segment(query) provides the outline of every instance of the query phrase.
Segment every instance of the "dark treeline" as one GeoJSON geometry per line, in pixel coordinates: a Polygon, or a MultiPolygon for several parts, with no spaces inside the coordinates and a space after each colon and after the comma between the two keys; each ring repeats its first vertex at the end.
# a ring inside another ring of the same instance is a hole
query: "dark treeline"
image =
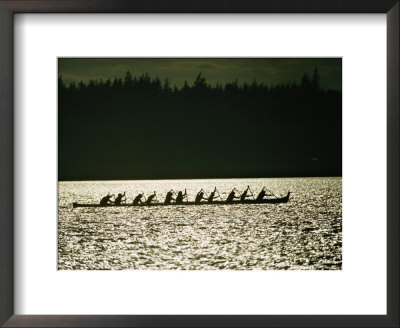
{"type": "Polygon", "coordinates": [[[319,85],[319,75],[316,68],[311,77],[305,73],[301,82],[270,86],[256,82],[240,84],[236,81],[211,86],[200,73],[192,82],[187,82],[179,88],[168,80],[161,81],[146,74],[136,78],[128,71],[123,79],[104,80],[66,84],[59,76],[59,180],[188,178],[265,177],[286,176],[332,176],[341,175],[342,147],[342,92],[321,89],[319,85]]]}

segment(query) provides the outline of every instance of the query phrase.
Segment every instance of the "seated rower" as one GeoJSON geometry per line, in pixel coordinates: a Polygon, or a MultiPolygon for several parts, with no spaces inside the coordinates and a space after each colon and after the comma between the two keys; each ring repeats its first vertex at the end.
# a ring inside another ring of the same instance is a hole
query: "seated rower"
{"type": "Polygon", "coordinates": [[[155,196],[156,198],[156,193],[154,190],[154,193],[147,198],[146,203],[148,205],[151,203],[154,198],[155,196]]]}
{"type": "Polygon", "coordinates": [[[113,195],[108,194],[108,195],[102,198],[100,202],[100,205],[105,206],[111,204],[112,204],[111,198],[114,197],[114,193],[113,195]]]}
{"type": "Polygon", "coordinates": [[[235,189],[233,189],[228,196],[226,200],[226,203],[232,203],[235,198],[240,198],[239,196],[235,196],[235,189]]]}
{"type": "Polygon", "coordinates": [[[145,202],[142,201],[143,193],[141,193],[137,195],[134,199],[132,205],[138,205],[139,203],[141,204],[145,202]]]}
{"type": "Polygon", "coordinates": [[[217,192],[216,186],[214,190],[214,191],[210,193],[210,195],[207,200],[208,200],[208,203],[212,203],[215,196],[216,190],[217,192]]]}
{"type": "Polygon", "coordinates": [[[171,202],[171,200],[176,200],[173,197],[173,190],[171,189],[167,194],[165,199],[164,204],[170,204],[171,202]]]}
{"type": "Polygon", "coordinates": [[[119,193],[117,197],[115,199],[114,204],[117,205],[121,205],[122,200],[123,201],[126,201],[125,192],[126,193],[125,191],[124,194],[119,193]],[[125,196],[125,199],[122,198],[124,198],[125,196]]]}
{"type": "Polygon", "coordinates": [[[204,192],[202,188],[197,194],[195,198],[195,204],[198,204],[202,201],[200,200],[204,200],[202,199],[206,200],[208,199],[202,196],[204,196],[204,192]]]}
{"type": "Polygon", "coordinates": [[[187,198],[187,192],[185,188],[185,193],[184,195],[182,191],[179,191],[175,201],[176,201],[177,204],[181,204],[183,203],[183,199],[186,198],[187,198]]]}
{"type": "Polygon", "coordinates": [[[266,194],[266,191],[264,186],[263,188],[259,194],[258,195],[256,199],[257,202],[258,200],[258,202],[262,200],[266,194]]]}
{"type": "Polygon", "coordinates": [[[243,202],[244,202],[247,196],[247,194],[250,188],[249,189],[249,185],[245,191],[244,191],[240,197],[240,201],[243,202]]]}

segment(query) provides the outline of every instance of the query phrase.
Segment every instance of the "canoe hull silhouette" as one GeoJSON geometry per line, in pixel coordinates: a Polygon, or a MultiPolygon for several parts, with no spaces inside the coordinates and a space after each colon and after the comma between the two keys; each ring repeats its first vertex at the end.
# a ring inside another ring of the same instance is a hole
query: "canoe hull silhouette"
{"type": "Polygon", "coordinates": [[[289,202],[290,192],[284,197],[280,198],[275,198],[263,199],[259,201],[254,200],[234,201],[228,203],[224,201],[214,201],[211,203],[205,201],[200,203],[190,202],[186,202],[178,203],[172,202],[168,204],[162,203],[156,202],[158,203],[153,203],[147,204],[145,203],[134,205],[131,203],[121,204],[117,205],[111,204],[107,205],[93,204],[85,204],[73,203],[73,208],[86,207],[143,207],[166,206],[185,206],[216,205],[224,205],[247,204],[276,204],[285,203],[289,202]]]}

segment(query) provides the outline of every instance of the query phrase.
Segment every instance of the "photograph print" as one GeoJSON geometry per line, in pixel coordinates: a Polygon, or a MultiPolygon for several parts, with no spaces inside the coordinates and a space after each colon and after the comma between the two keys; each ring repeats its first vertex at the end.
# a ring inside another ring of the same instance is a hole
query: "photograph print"
{"type": "Polygon", "coordinates": [[[58,270],[342,270],[342,58],[58,58],[58,270]]]}

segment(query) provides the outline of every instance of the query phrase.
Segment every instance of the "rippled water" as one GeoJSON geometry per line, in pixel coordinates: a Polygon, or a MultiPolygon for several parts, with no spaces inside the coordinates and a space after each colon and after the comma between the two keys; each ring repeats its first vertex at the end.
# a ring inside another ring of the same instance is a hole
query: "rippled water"
{"type": "Polygon", "coordinates": [[[136,269],[188,269],[192,270],[247,269],[279,270],[283,269],[298,270],[340,270],[342,265],[342,178],[286,178],[278,179],[173,180],[143,181],[59,182],[58,267],[63,270],[136,269]],[[245,190],[248,184],[257,193],[264,185],[279,196],[292,191],[290,201],[286,204],[175,206],[140,208],[131,207],[109,208],[72,208],[72,203],[98,203],[100,198],[106,194],[126,191],[129,202],[139,192],[145,191],[146,196],[157,190],[160,201],[169,189],[180,190],[187,189],[190,200],[202,188],[209,192],[216,186],[224,199],[230,190],[236,187],[240,190],[245,190]]]}

